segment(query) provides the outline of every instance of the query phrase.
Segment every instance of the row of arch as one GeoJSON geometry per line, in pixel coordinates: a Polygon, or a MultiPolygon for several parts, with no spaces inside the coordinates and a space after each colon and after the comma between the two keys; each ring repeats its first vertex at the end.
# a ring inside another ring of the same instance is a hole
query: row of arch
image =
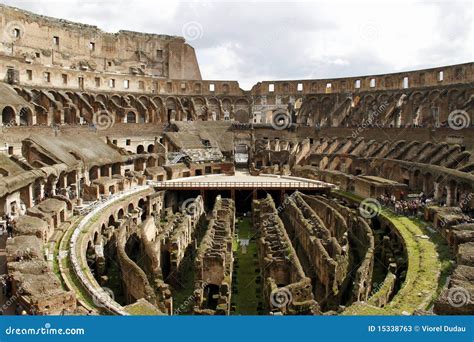
{"type": "Polygon", "coordinates": [[[394,91],[382,91],[377,94],[370,93],[358,94],[336,94],[308,95],[303,98],[303,102],[298,114],[297,122],[302,124],[321,127],[330,126],[334,127],[338,126],[347,127],[360,125],[363,121],[367,121],[372,112],[372,122],[382,126],[419,125],[433,125],[446,123],[450,112],[457,109],[466,110],[472,115],[472,105],[473,91],[467,87],[444,87],[423,91],[418,90],[394,91]]]}
{"type": "MultiPolygon", "coordinates": [[[[390,179],[407,185],[411,192],[421,192],[441,203],[450,206],[458,205],[462,201],[466,194],[472,193],[474,183],[470,174],[466,174],[465,177],[459,177],[449,172],[449,169],[440,168],[427,164],[414,164],[406,161],[380,158],[373,159],[371,162],[361,164],[356,162],[350,158],[339,159],[337,155],[329,155],[322,158],[318,166],[318,168],[344,172],[356,175],[364,174],[371,175],[375,175],[386,179],[390,179]]],[[[471,200],[464,204],[469,205],[471,200]]]]}
{"type": "Polygon", "coordinates": [[[33,110],[28,106],[20,106],[16,108],[12,106],[7,105],[2,108],[0,106],[0,113],[1,117],[0,124],[3,126],[30,126],[35,124],[35,119],[33,110]]]}
{"type": "Polygon", "coordinates": [[[71,124],[90,123],[94,122],[94,115],[103,114],[111,116],[114,122],[127,123],[165,123],[173,121],[212,120],[238,120],[249,121],[250,101],[245,97],[233,97],[175,96],[154,96],[126,94],[82,93],[70,91],[45,90],[41,89],[30,89],[15,87],[16,92],[33,106],[38,117],[37,123],[41,125],[60,124],[71,124]]]}

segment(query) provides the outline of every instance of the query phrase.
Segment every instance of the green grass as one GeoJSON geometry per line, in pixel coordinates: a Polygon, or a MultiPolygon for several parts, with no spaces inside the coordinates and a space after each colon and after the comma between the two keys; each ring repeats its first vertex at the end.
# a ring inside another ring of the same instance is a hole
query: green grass
{"type": "MultiPolygon", "coordinates": [[[[67,279],[70,285],[78,298],[91,308],[95,308],[102,314],[107,314],[107,311],[95,305],[91,297],[74,273],[72,264],[70,260],[70,255],[60,261],[64,271],[64,275],[67,279]]],[[[79,248],[81,244],[81,240],[92,225],[98,221],[99,219],[109,207],[125,202],[134,196],[148,190],[147,189],[125,197],[120,200],[109,205],[104,208],[100,212],[93,216],[80,233],[80,235],[77,241],[76,252],[78,256],[78,260],[85,274],[91,281],[94,279],[87,265],[84,265],[79,248]]],[[[83,216],[79,216],[70,229],[66,232],[61,240],[60,245],[57,252],[59,253],[59,250],[66,250],[71,252],[69,246],[70,240],[73,233],[83,218],[83,216]]],[[[56,264],[57,269],[59,273],[59,264],[56,264]]]]}
{"type": "Polygon", "coordinates": [[[439,296],[447,281],[449,276],[452,272],[454,268],[453,259],[454,261],[455,257],[452,252],[445,239],[436,229],[432,231],[425,228],[431,225],[420,219],[416,219],[412,221],[415,221],[421,227],[435,244],[439,259],[441,263],[440,276],[438,281],[438,285],[435,296],[432,299],[430,306],[433,304],[435,299],[439,296]]]}
{"type": "MultiPolygon", "coordinates": [[[[391,301],[384,308],[380,308],[368,305],[355,304],[346,309],[344,314],[349,315],[399,315],[406,311],[411,314],[418,309],[428,309],[434,299],[439,292],[450,270],[449,265],[449,252],[445,243],[440,236],[433,234],[426,229],[427,224],[420,220],[398,215],[387,209],[383,209],[379,215],[387,220],[391,221],[403,240],[406,247],[408,260],[408,266],[406,278],[401,288],[391,301]],[[420,238],[423,235],[428,235],[429,239],[420,238]]],[[[336,193],[348,199],[359,203],[363,199],[355,194],[341,191],[337,191],[336,193]]]]}
{"type": "Polygon", "coordinates": [[[441,272],[441,262],[438,256],[435,244],[429,239],[423,239],[418,237],[427,233],[423,226],[418,224],[413,220],[407,217],[397,216],[387,210],[383,210],[381,214],[391,220],[401,235],[407,247],[408,261],[408,267],[406,279],[401,289],[393,299],[387,306],[387,309],[392,310],[396,314],[400,314],[404,311],[411,313],[417,309],[426,309],[435,295],[438,287],[438,283],[441,272]]]}
{"type": "Polygon", "coordinates": [[[160,313],[155,309],[146,305],[135,304],[137,305],[130,306],[125,308],[126,312],[127,312],[131,315],[140,316],[155,316],[160,313]]]}
{"type": "Polygon", "coordinates": [[[173,306],[174,310],[180,314],[191,314],[195,300],[193,292],[194,292],[194,267],[193,263],[194,259],[190,255],[186,255],[182,262],[180,274],[180,280],[179,282],[181,286],[178,288],[173,288],[172,292],[173,294],[173,306]]]}
{"type": "MultiPolygon", "coordinates": [[[[73,287],[72,291],[73,290],[78,298],[91,308],[95,308],[96,306],[93,301],[89,294],[78,279],[72,269],[72,265],[70,261],[70,257],[69,255],[60,261],[55,257],[56,265],[59,274],[59,261],[61,264],[61,266],[64,271],[64,273],[60,275],[63,283],[65,284],[63,276],[67,278],[69,285],[73,287]]],[[[68,251],[69,249],[69,244],[71,236],[83,217],[84,216],[79,216],[76,220],[72,226],[66,231],[61,241],[58,245],[57,251],[59,254],[59,250],[68,251]]]]}
{"type": "Polygon", "coordinates": [[[258,275],[255,270],[259,268],[255,263],[257,259],[253,256],[257,251],[256,239],[250,240],[254,234],[250,218],[240,218],[236,225],[238,233],[238,239],[234,239],[234,246],[237,246],[236,251],[234,248],[234,256],[238,258],[239,268],[232,271],[235,273],[237,283],[235,287],[238,293],[233,292],[231,300],[236,306],[235,315],[258,315],[257,309],[260,295],[256,292],[260,285],[256,283],[256,278],[258,275]],[[239,239],[250,239],[245,255],[239,242],[239,239]]]}

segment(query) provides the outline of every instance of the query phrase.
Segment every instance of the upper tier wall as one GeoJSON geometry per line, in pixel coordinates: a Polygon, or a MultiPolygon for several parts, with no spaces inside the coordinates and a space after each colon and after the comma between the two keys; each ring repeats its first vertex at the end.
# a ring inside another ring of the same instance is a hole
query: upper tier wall
{"type": "Polygon", "coordinates": [[[84,71],[107,72],[112,73],[138,75],[145,75],[178,79],[202,79],[194,50],[182,37],[122,31],[115,33],[107,33],[94,26],[81,24],[43,16],[11,7],[0,5],[0,29],[3,33],[0,45],[0,53],[3,59],[13,59],[27,64],[47,66],[84,71]]]}
{"type": "Polygon", "coordinates": [[[129,92],[192,95],[242,95],[265,96],[290,95],[296,97],[317,93],[341,93],[362,91],[391,90],[472,83],[474,79],[473,63],[469,63],[412,71],[388,74],[329,79],[311,80],[266,81],[257,83],[249,93],[241,90],[237,81],[202,81],[198,63],[194,49],[185,42],[184,37],[123,31],[116,33],[107,33],[94,26],[81,24],[39,15],[0,4],[0,29],[3,35],[0,44],[0,80],[26,86],[94,91],[129,92]]]}
{"type": "Polygon", "coordinates": [[[456,65],[396,73],[330,79],[308,80],[268,81],[259,82],[252,89],[252,95],[300,95],[318,93],[339,93],[361,91],[391,90],[413,88],[436,86],[443,86],[455,84],[470,83],[474,82],[474,63],[465,63],[456,65]]]}

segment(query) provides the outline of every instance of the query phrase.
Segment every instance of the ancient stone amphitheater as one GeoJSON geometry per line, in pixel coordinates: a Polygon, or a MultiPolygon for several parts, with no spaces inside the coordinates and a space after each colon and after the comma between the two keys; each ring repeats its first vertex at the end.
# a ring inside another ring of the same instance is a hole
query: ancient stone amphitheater
{"type": "Polygon", "coordinates": [[[42,16],[1,5],[0,29],[2,33],[0,59],[0,204],[3,259],[1,271],[5,292],[0,298],[4,314],[219,315],[393,315],[474,314],[474,126],[474,62],[415,71],[348,78],[259,82],[249,91],[241,90],[237,81],[202,80],[194,50],[182,37],[131,32],[106,33],[95,27],[42,16]]]}

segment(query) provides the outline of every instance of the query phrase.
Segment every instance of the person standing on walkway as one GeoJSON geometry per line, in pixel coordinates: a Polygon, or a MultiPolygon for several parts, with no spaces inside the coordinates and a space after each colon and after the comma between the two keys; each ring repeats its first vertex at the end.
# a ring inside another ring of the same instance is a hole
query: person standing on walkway
{"type": "Polygon", "coordinates": [[[12,238],[13,236],[13,223],[8,216],[7,221],[7,238],[12,238]]]}

